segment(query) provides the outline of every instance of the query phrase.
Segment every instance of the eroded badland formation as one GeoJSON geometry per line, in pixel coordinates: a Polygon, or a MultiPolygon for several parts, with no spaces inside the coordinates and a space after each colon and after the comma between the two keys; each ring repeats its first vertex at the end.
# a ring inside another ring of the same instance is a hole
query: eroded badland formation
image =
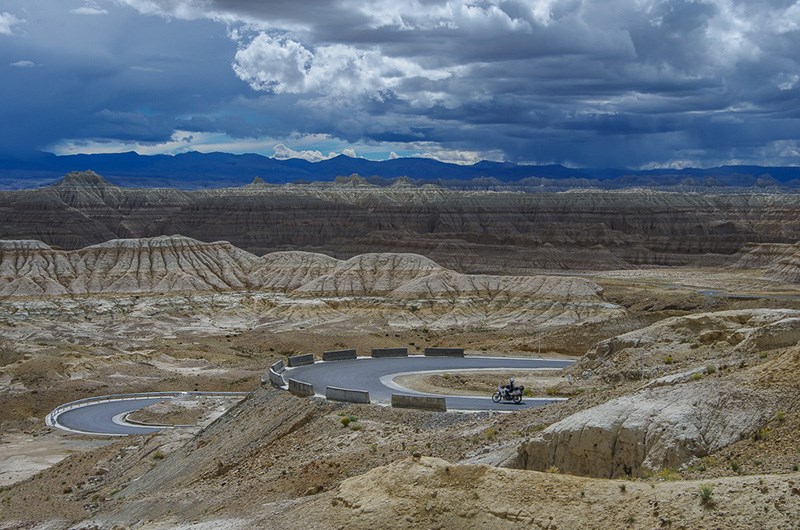
{"type": "Polygon", "coordinates": [[[800,506],[800,194],[758,191],[680,193],[638,189],[552,193],[458,191],[398,181],[393,187],[376,187],[352,177],[334,184],[270,186],[259,181],[243,188],[192,191],[119,188],[93,173],[79,173],[47,188],[0,193],[0,526],[11,528],[443,528],[798,528],[800,506]],[[295,353],[405,346],[412,354],[431,346],[461,346],[471,355],[570,357],[577,362],[563,372],[422,374],[403,378],[403,385],[424,391],[489,396],[500,380],[515,375],[533,394],[570,398],[556,404],[505,414],[414,411],[296,397],[259,381],[272,363],[295,353]],[[199,426],[110,440],[45,428],[43,417],[59,404],[84,397],[119,393],[176,390],[253,392],[242,401],[208,398],[155,406],[137,413],[139,421],[199,426]]]}

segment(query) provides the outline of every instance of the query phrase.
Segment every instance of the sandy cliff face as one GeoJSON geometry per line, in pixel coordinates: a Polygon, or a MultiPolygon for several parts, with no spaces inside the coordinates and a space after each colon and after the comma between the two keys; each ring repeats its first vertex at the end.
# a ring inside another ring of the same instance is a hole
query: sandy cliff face
{"type": "Polygon", "coordinates": [[[553,465],[568,473],[607,478],[636,476],[666,468],[675,469],[692,458],[706,456],[756,432],[775,413],[775,402],[754,388],[744,387],[737,383],[690,382],[685,384],[644,390],[580,412],[552,425],[520,449],[521,467],[542,471],[553,465]]]}
{"type": "Polygon", "coordinates": [[[579,361],[573,369],[576,375],[588,370],[608,381],[619,381],[625,379],[639,380],[643,369],[648,378],[675,371],[677,365],[699,363],[704,359],[717,361],[726,364],[735,364],[757,353],[792,346],[800,342],[800,311],[787,309],[744,309],[695,314],[664,319],[646,327],[601,341],[588,351],[585,357],[579,361]]]}
{"type": "Polygon", "coordinates": [[[587,369],[608,380],[619,381],[621,374],[638,380],[640,361],[647,378],[637,391],[576,413],[552,424],[520,448],[520,466],[544,471],[553,465],[569,473],[601,477],[639,476],[665,468],[676,469],[691,460],[713,454],[732,444],[757,435],[775,416],[778,410],[791,409],[796,401],[796,386],[786,381],[795,381],[800,357],[800,319],[797,311],[758,309],[716,312],[666,319],[651,326],[601,342],[574,367],[575,374],[587,369]],[[651,379],[660,373],[669,374],[651,379]],[[753,364],[768,358],[763,364],[753,364]]]}
{"type": "Polygon", "coordinates": [[[152,293],[243,289],[247,287],[247,276],[252,266],[258,262],[257,258],[224,242],[207,244],[181,237],[161,237],[141,240],[133,239],[114,240],[71,252],[57,251],[37,241],[0,241],[0,296],[56,295],[65,294],[152,293]]]}
{"type": "MultiPolygon", "coordinates": [[[[262,325],[287,327],[320,325],[360,318],[365,321],[385,321],[396,327],[476,327],[503,328],[508,326],[557,325],[593,321],[624,313],[620,307],[603,301],[601,287],[587,279],[562,276],[495,276],[462,274],[440,266],[430,259],[414,254],[390,253],[364,254],[345,260],[304,252],[280,252],[257,257],[226,242],[206,243],[180,236],[162,236],[154,238],[114,240],[74,251],[59,251],[37,241],[0,241],[0,297],[7,297],[16,311],[24,311],[30,297],[58,297],[52,303],[91,306],[96,303],[89,299],[74,300],[65,297],[81,295],[189,296],[199,304],[196,315],[209,313],[201,297],[211,294],[225,296],[225,319],[245,326],[262,325]]],[[[148,314],[170,304],[166,300],[132,301],[148,314]]]]}
{"type": "Polygon", "coordinates": [[[41,240],[52,246],[73,250],[112,239],[180,234],[204,241],[224,240],[258,255],[279,250],[321,251],[345,259],[359,254],[389,251],[422,254],[447,267],[466,272],[521,273],[543,268],[568,269],[624,268],[636,265],[673,265],[715,260],[706,255],[732,255],[748,242],[793,243],[800,239],[800,197],[792,195],[746,194],[682,194],[641,190],[541,193],[460,191],[424,186],[377,187],[355,182],[334,184],[269,186],[259,182],[245,187],[187,192],[171,189],[132,189],[113,186],[94,173],[69,174],[60,184],[36,190],[0,192],[0,238],[41,240]]]}
{"type": "Polygon", "coordinates": [[[29,240],[0,240],[0,296],[17,296],[69,294],[148,293],[207,291],[264,290],[288,292],[304,295],[341,297],[390,295],[399,298],[480,296],[514,298],[535,294],[568,300],[594,297],[602,292],[601,288],[589,280],[571,277],[466,275],[445,268],[420,255],[397,253],[364,254],[343,261],[325,255],[302,252],[280,252],[258,257],[225,242],[205,243],[182,236],[161,236],[153,238],[113,240],[74,251],[56,251],[42,242],[29,240]]]}
{"type": "Polygon", "coordinates": [[[792,244],[749,244],[743,247],[738,255],[738,259],[734,266],[738,268],[751,268],[762,269],[767,276],[786,281],[800,283],[800,242],[792,244]]]}
{"type": "Polygon", "coordinates": [[[700,481],[650,483],[588,479],[566,475],[546,474],[468,465],[455,465],[440,459],[423,457],[396,462],[342,482],[331,501],[327,497],[288,509],[287,518],[298,526],[332,521],[345,528],[368,529],[382,527],[439,528],[443,530],[529,528],[605,529],[610,528],[791,528],[800,513],[800,505],[792,500],[769,513],[767,523],[762,509],[754,510],[753,505],[780,503],[780,499],[793,499],[797,490],[794,484],[798,474],[764,477],[728,478],[717,482],[711,509],[699,501],[700,481]],[[748,495],[751,490],[762,496],[757,499],[748,495]]]}

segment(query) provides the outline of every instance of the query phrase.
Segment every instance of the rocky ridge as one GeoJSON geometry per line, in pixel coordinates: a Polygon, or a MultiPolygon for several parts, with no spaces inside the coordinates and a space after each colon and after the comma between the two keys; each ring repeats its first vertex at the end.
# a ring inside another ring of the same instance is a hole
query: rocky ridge
{"type": "Polygon", "coordinates": [[[154,238],[114,240],[74,251],[57,251],[38,241],[16,241],[0,240],[0,296],[71,295],[85,294],[267,290],[326,296],[393,296],[398,297],[482,295],[514,297],[538,294],[564,299],[593,298],[601,293],[601,288],[589,280],[567,277],[466,275],[449,270],[422,256],[402,253],[376,253],[362,255],[343,261],[325,255],[302,252],[283,252],[257,257],[226,242],[205,243],[182,236],[160,236],[154,238]]]}
{"type": "Polygon", "coordinates": [[[638,390],[573,414],[551,425],[533,437],[519,448],[519,465],[526,469],[545,470],[553,465],[565,472],[598,477],[642,476],[666,468],[676,469],[690,461],[710,455],[745,438],[763,436],[763,429],[779,415],[778,410],[792,410],[796,405],[796,393],[786,381],[794,377],[800,367],[800,315],[797,311],[759,309],[716,312],[666,319],[651,326],[601,342],[571,369],[575,373],[590,373],[610,381],[647,377],[638,390]],[[752,366],[756,359],[772,359],[752,366]]]}
{"type": "MultiPolygon", "coordinates": [[[[534,324],[554,326],[593,321],[625,313],[621,308],[603,300],[601,287],[587,279],[563,276],[508,276],[466,275],[442,267],[420,255],[396,253],[365,254],[346,260],[305,252],[281,252],[258,257],[225,242],[205,243],[179,236],[162,236],[154,238],[114,240],[75,251],[59,251],[35,241],[0,241],[0,297],[5,297],[8,315],[29,315],[17,323],[24,328],[32,314],[42,311],[45,319],[54,305],[82,307],[69,310],[92,315],[93,322],[82,322],[80,326],[90,326],[120,310],[146,320],[164,311],[187,324],[185,304],[197,306],[190,318],[209,329],[222,325],[209,322],[227,322],[226,326],[318,326],[359,319],[384,319],[393,327],[519,327],[534,324]],[[112,301],[94,298],[90,295],[127,295],[112,301]],[[187,297],[181,305],[171,302],[176,297],[187,297]],[[130,298],[166,296],[166,300],[130,298]]],[[[153,330],[164,327],[155,322],[153,330]]]]}
{"type": "Polygon", "coordinates": [[[800,283],[800,242],[792,244],[782,244],[778,243],[768,244],[749,244],[743,247],[738,254],[738,259],[734,265],[738,268],[754,268],[763,270],[767,276],[794,283],[800,283]]]}
{"type": "Polygon", "coordinates": [[[392,251],[426,255],[438,263],[461,272],[530,273],[540,269],[613,269],[659,265],[725,263],[747,243],[793,244],[800,239],[800,195],[753,193],[727,194],[676,193],[638,189],[615,191],[591,190],[531,193],[515,191],[459,191],[430,185],[418,186],[404,182],[392,187],[377,187],[352,178],[340,179],[339,183],[279,186],[256,182],[246,187],[189,191],[147,188],[124,188],[110,184],[97,174],[86,172],[67,175],[62,182],[45,188],[0,193],[0,238],[41,240],[52,246],[72,250],[118,238],[135,238],[180,234],[204,241],[225,240],[256,255],[283,250],[319,251],[345,259],[363,253],[392,251]]]}
{"type": "Polygon", "coordinates": [[[800,514],[800,504],[792,500],[799,493],[795,485],[798,476],[729,478],[718,480],[710,484],[712,495],[708,503],[701,502],[699,492],[706,483],[699,481],[652,483],[617,481],[612,482],[565,475],[536,473],[474,465],[455,465],[437,458],[421,457],[399,461],[342,482],[331,501],[326,497],[287,510],[288,520],[313,525],[317,521],[333,521],[348,528],[404,527],[453,529],[507,528],[511,527],[604,529],[609,528],[789,528],[800,514]],[[754,508],[755,503],[780,506],[778,510],[770,510],[769,524],[754,508]]]}
{"type": "Polygon", "coordinates": [[[693,381],[680,385],[646,389],[577,413],[552,425],[520,448],[520,464],[522,468],[543,471],[553,466],[567,473],[606,478],[640,476],[667,468],[675,469],[693,458],[704,457],[756,432],[774,415],[778,405],[773,396],[764,396],[758,389],[743,387],[737,383],[698,383],[693,381]]]}
{"type": "Polygon", "coordinates": [[[575,376],[587,370],[609,382],[617,382],[625,379],[637,380],[642,377],[655,378],[675,371],[675,366],[685,363],[700,363],[704,360],[712,360],[718,364],[736,364],[751,357],[754,353],[768,351],[795,345],[800,341],[800,311],[787,309],[745,309],[701,313],[663,319],[649,326],[604,340],[595,345],[572,369],[575,376]]]}

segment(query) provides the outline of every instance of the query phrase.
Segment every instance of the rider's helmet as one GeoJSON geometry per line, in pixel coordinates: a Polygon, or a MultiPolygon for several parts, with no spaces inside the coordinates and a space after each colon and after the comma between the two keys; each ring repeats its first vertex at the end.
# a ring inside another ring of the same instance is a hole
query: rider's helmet
{"type": "Polygon", "coordinates": [[[510,381],[509,382],[512,387],[514,386],[515,382],[514,378],[510,378],[510,381]]]}

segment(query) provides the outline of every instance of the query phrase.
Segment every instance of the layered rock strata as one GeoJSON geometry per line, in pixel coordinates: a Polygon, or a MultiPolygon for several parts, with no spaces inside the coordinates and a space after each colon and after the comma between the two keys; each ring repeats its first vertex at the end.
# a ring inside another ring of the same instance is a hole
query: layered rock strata
{"type": "Polygon", "coordinates": [[[718,312],[666,319],[651,326],[601,342],[573,367],[577,374],[591,370],[605,379],[618,381],[621,374],[646,374],[649,380],[635,392],[578,412],[553,424],[534,436],[519,449],[519,464],[526,469],[545,470],[553,466],[570,473],[602,477],[639,476],[665,468],[676,468],[693,459],[706,456],[745,438],[756,436],[775,416],[777,411],[796,402],[796,375],[800,362],[800,311],[756,309],[718,312]],[[652,379],[654,364],[660,365],[656,373],[667,371],[668,375],[652,379]],[[684,367],[676,373],[673,362],[684,367]]]}
{"type": "Polygon", "coordinates": [[[617,191],[590,190],[538,193],[451,190],[429,186],[378,187],[352,181],[329,184],[275,186],[258,183],[239,188],[190,191],[116,187],[90,172],[71,174],[58,184],[42,189],[0,192],[0,239],[37,239],[57,248],[76,249],[112,239],[182,234],[204,241],[224,240],[258,255],[281,250],[321,251],[345,259],[361,253],[393,251],[423,254],[443,265],[463,272],[528,273],[537,269],[614,269],[645,265],[670,265],[694,263],[719,263],[748,243],[793,243],[800,240],[800,196],[785,194],[683,194],[636,189],[617,191]]]}
{"type": "MultiPolygon", "coordinates": [[[[561,325],[598,320],[625,313],[623,309],[602,299],[602,288],[588,279],[563,276],[510,276],[466,275],[442,267],[429,259],[415,254],[383,253],[361,255],[343,261],[325,255],[302,252],[280,252],[257,257],[226,242],[204,243],[181,236],[163,236],[154,238],[114,240],[74,251],[55,250],[38,241],[0,241],[0,297],[6,297],[15,308],[31,298],[68,297],[91,295],[176,295],[198,298],[218,294],[226,298],[237,321],[275,325],[318,325],[352,319],[356,314],[366,319],[386,320],[393,326],[479,326],[497,328],[510,326],[561,325]]],[[[153,299],[147,305],[153,309],[163,303],[153,299]]]]}
{"type": "Polygon", "coordinates": [[[762,269],[767,276],[781,280],[800,284],[800,242],[792,244],[749,244],[743,247],[738,255],[738,259],[734,266],[738,268],[762,269]]]}
{"type": "Polygon", "coordinates": [[[800,311],[785,309],[747,309],[714,312],[667,318],[649,326],[604,340],[595,345],[572,369],[576,376],[588,370],[611,383],[625,379],[640,379],[644,373],[647,377],[658,376],[670,371],[674,371],[673,364],[700,362],[702,358],[716,359],[727,364],[735,364],[757,352],[763,352],[796,345],[800,340],[800,311]]]}
{"type": "Polygon", "coordinates": [[[628,476],[640,476],[645,472],[655,472],[663,468],[675,468],[695,457],[703,457],[756,432],[774,413],[771,401],[755,389],[732,383],[710,384],[701,381],[680,385],[646,389],[579,412],[550,426],[520,448],[520,464],[523,468],[543,471],[554,465],[566,473],[609,478],[628,476]]]}

